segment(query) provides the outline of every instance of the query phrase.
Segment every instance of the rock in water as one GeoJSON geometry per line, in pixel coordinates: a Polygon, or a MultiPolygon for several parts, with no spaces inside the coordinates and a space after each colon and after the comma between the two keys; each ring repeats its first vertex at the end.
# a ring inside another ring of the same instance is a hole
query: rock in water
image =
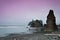
{"type": "Polygon", "coordinates": [[[58,30],[57,29],[56,22],[56,18],[54,14],[53,10],[50,10],[48,15],[47,18],[46,24],[47,22],[45,31],[49,31],[47,32],[52,31],[58,30]]]}

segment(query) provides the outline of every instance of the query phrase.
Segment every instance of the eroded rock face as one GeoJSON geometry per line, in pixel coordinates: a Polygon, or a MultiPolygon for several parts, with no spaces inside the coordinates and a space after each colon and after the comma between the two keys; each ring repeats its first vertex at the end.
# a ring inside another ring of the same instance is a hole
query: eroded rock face
{"type": "Polygon", "coordinates": [[[46,24],[47,22],[46,27],[46,31],[53,31],[57,30],[56,21],[56,16],[55,18],[53,10],[50,10],[48,15],[47,18],[46,24]]]}

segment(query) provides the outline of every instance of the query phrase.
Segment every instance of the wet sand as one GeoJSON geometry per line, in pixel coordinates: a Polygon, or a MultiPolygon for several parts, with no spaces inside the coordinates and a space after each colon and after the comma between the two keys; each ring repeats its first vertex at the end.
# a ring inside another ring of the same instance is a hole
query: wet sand
{"type": "Polygon", "coordinates": [[[38,33],[28,34],[9,34],[9,35],[4,37],[0,37],[0,40],[59,40],[60,38],[56,35],[43,35],[46,33],[42,33],[36,32],[38,33]]]}

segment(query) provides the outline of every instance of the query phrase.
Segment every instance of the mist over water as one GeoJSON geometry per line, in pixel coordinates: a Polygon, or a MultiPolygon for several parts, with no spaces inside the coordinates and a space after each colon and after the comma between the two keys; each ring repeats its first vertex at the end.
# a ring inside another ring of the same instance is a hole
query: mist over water
{"type": "Polygon", "coordinates": [[[28,33],[28,29],[27,26],[7,26],[3,27],[5,26],[1,27],[0,25],[0,36],[4,36],[12,33],[23,33],[21,34],[25,33],[28,33]]]}

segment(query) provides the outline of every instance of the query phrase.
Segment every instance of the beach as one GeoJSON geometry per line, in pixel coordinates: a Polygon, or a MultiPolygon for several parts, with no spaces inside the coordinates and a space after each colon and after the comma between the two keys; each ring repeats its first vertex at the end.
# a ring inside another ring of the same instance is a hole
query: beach
{"type": "MultiPolygon", "coordinates": [[[[59,40],[60,39],[58,35],[46,35],[46,33],[44,34],[45,33],[35,32],[37,33],[29,34],[9,34],[9,35],[4,37],[0,37],[0,40],[59,40]]],[[[59,35],[60,35],[60,34],[59,33],[59,35]]]]}
{"type": "Polygon", "coordinates": [[[31,30],[29,30],[29,32],[26,33],[26,32],[20,32],[20,33],[18,33],[20,29],[20,30],[25,28],[20,28],[19,26],[17,29],[19,29],[19,30],[16,30],[16,28],[10,28],[8,30],[10,30],[13,29],[14,31],[12,31],[12,32],[11,31],[8,32],[9,34],[7,34],[5,36],[0,36],[0,40],[59,40],[60,39],[60,31],[59,30],[60,30],[60,26],[59,29],[56,31],[55,32],[44,32],[44,31],[42,31],[41,30],[39,31],[39,30],[37,30],[36,28],[31,28],[31,30]],[[15,33],[14,32],[15,31],[15,33]],[[15,30],[16,30],[16,31],[15,30]],[[17,32],[18,31],[18,32],[17,32]],[[11,32],[11,33],[10,33],[11,32]]]}

